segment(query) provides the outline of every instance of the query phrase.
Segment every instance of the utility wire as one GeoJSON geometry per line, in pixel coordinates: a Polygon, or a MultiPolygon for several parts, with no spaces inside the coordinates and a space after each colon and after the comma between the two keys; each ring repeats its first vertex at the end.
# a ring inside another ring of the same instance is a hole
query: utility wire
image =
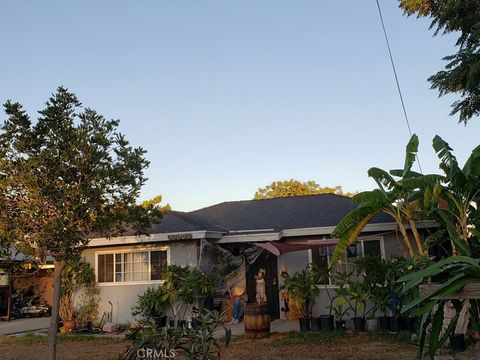
{"type": "MultiPolygon", "coordinates": [[[[376,0],[376,2],[384,36],[388,51],[391,64],[393,71],[398,92],[402,107],[406,125],[410,136],[412,136],[412,132],[404,101],[399,81],[390,45],[383,17],[382,11],[380,5],[379,0],[376,0]]],[[[416,156],[419,168],[421,173],[423,173],[418,154],[416,156]]]]}

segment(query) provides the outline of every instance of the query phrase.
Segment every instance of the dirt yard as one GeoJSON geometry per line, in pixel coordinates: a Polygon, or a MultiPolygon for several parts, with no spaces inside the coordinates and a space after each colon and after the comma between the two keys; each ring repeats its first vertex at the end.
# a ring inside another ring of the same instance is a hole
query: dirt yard
{"type": "MultiPolygon", "coordinates": [[[[112,359],[117,359],[119,354],[124,352],[127,343],[124,339],[109,338],[78,337],[73,339],[59,338],[57,360],[78,360],[103,359],[107,360],[112,359]]],[[[37,336],[27,336],[21,337],[14,337],[0,336],[0,359],[5,360],[45,360],[47,348],[46,338],[41,338],[37,336]]]]}
{"type": "Polygon", "coordinates": [[[252,341],[244,338],[236,339],[231,346],[226,349],[223,358],[230,360],[239,360],[252,359],[252,354],[256,360],[284,360],[315,359],[342,360],[346,359],[365,360],[406,360],[415,359],[416,346],[404,342],[400,342],[388,339],[376,339],[366,334],[347,335],[339,337],[325,338],[314,333],[304,337],[290,334],[274,335],[268,339],[252,341]],[[320,338],[315,339],[316,335],[320,338]]]}
{"type": "MultiPolygon", "coordinates": [[[[416,346],[404,340],[392,335],[352,334],[341,336],[334,333],[310,333],[306,334],[292,333],[274,334],[268,339],[256,340],[247,339],[243,336],[235,338],[230,346],[222,351],[222,359],[231,360],[288,360],[315,359],[342,360],[346,359],[357,360],[408,360],[415,359],[416,351],[416,346]]],[[[118,359],[119,354],[123,353],[128,342],[120,338],[97,338],[81,337],[61,337],[58,346],[58,360],[118,359]]],[[[22,337],[10,337],[0,336],[0,359],[5,360],[42,360],[46,358],[46,338],[30,335],[22,337]]],[[[452,358],[460,360],[466,360],[471,358],[471,353],[463,353],[452,358]]]]}

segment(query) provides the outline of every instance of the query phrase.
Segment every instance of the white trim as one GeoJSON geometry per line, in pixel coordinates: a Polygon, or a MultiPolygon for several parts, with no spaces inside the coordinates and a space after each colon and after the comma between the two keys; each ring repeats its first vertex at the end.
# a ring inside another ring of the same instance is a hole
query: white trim
{"type": "MultiPolygon", "coordinates": [[[[293,237],[300,236],[323,235],[328,235],[332,233],[336,226],[327,226],[323,227],[313,227],[305,228],[285,229],[280,232],[280,237],[293,237]]],[[[362,231],[363,232],[385,231],[397,229],[397,222],[389,222],[387,223],[379,223],[367,224],[362,231]]],[[[430,220],[417,222],[417,228],[423,228],[439,226],[437,222],[430,220]]],[[[411,228],[407,225],[405,225],[406,230],[407,229],[411,228]]]]}
{"type": "Polygon", "coordinates": [[[226,235],[221,237],[218,241],[218,243],[225,243],[248,242],[261,242],[280,241],[280,233],[261,233],[259,234],[252,234],[230,235],[226,235]]]}
{"type": "Polygon", "coordinates": [[[139,285],[157,285],[155,284],[162,285],[164,282],[164,280],[152,280],[148,281],[139,281],[119,282],[109,282],[97,283],[97,286],[102,287],[118,286],[139,285]]]}
{"type": "MultiPolygon", "coordinates": [[[[208,231],[204,230],[198,231],[187,231],[136,236],[122,236],[108,239],[106,238],[95,238],[90,240],[87,247],[94,247],[115,246],[143,244],[175,241],[168,238],[172,235],[191,234],[191,239],[218,239],[218,243],[251,242],[257,242],[278,241],[285,237],[294,237],[324,235],[330,235],[336,226],[326,226],[324,227],[314,227],[290,229],[285,229],[279,232],[260,232],[272,229],[252,229],[249,234],[232,234],[232,232],[236,233],[242,230],[236,230],[227,234],[217,231],[208,231]]],[[[398,225],[394,222],[382,223],[367,224],[361,232],[395,231],[398,225]]],[[[437,222],[430,220],[416,222],[418,229],[438,226],[437,222]]],[[[358,238],[368,237],[368,234],[358,238]]],[[[405,225],[406,230],[411,227],[405,225]]]]}
{"type": "Polygon", "coordinates": [[[159,247],[148,247],[134,248],[113,250],[103,250],[95,251],[94,255],[95,259],[95,276],[97,285],[101,287],[106,286],[115,286],[132,285],[159,284],[163,284],[164,280],[158,280],[136,281],[115,281],[115,254],[131,253],[142,252],[148,252],[148,266],[149,276],[151,276],[151,268],[150,253],[153,251],[167,251],[167,266],[171,264],[171,254],[169,246],[161,246],[159,247]],[[113,282],[98,282],[98,256],[103,254],[113,254],[114,257],[113,282]]]}

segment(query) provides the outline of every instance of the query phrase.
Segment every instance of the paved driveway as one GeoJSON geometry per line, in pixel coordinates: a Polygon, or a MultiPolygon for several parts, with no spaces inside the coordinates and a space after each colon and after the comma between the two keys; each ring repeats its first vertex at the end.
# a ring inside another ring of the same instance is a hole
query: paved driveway
{"type": "Polygon", "coordinates": [[[0,335],[8,335],[22,333],[44,329],[48,328],[50,320],[51,318],[43,317],[41,318],[25,318],[13,320],[10,322],[4,321],[0,321],[0,335]]]}

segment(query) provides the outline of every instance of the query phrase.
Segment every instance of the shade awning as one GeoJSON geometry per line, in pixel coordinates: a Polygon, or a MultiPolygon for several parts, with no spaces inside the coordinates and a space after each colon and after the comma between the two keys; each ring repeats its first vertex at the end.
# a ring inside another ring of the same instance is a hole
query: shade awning
{"type": "Polygon", "coordinates": [[[334,239],[330,239],[328,240],[324,240],[317,242],[304,242],[300,243],[298,242],[294,243],[272,242],[255,243],[256,246],[263,248],[276,256],[278,256],[285,253],[312,249],[316,249],[330,246],[338,244],[338,240],[334,239]]]}

